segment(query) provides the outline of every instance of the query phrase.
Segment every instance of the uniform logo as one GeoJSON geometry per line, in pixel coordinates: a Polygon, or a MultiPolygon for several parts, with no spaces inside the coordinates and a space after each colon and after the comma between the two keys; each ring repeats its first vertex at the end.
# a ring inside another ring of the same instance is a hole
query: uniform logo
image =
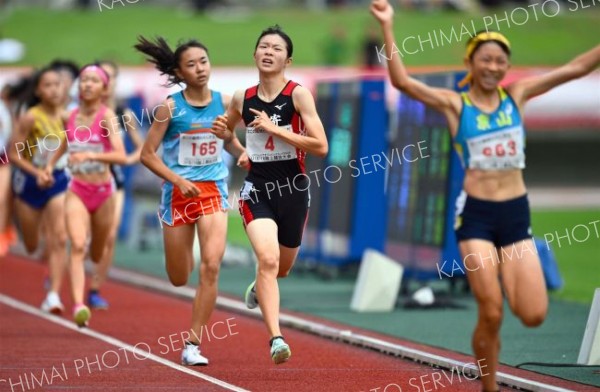
{"type": "Polygon", "coordinates": [[[282,120],[282,118],[281,116],[277,114],[273,114],[270,118],[271,122],[278,126],[280,121],[282,120]]]}
{"type": "Polygon", "coordinates": [[[274,105],[280,112],[281,110],[281,109],[288,103],[286,102],[280,105],[274,105]]]}
{"type": "Polygon", "coordinates": [[[481,131],[487,130],[491,128],[489,118],[486,114],[481,114],[476,117],[477,125],[477,129],[481,131]]]}

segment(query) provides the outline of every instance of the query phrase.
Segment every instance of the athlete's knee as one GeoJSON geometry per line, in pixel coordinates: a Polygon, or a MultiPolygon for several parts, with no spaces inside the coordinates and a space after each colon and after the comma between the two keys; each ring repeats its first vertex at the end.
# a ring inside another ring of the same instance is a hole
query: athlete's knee
{"type": "Polygon", "coordinates": [[[37,239],[29,238],[28,239],[25,235],[23,238],[23,242],[27,253],[30,254],[34,253],[37,249],[38,247],[38,243],[37,239]]]}
{"type": "Polygon", "coordinates": [[[265,254],[258,257],[258,269],[260,273],[277,274],[279,273],[279,257],[274,253],[270,254],[265,254]]]}
{"type": "Polygon", "coordinates": [[[280,269],[277,276],[279,278],[287,278],[285,277],[289,276],[291,268],[288,268],[284,269],[280,269]]]}
{"type": "Polygon", "coordinates": [[[75,239],[71,239],[70,249],[72,254],[85,254],[86,250],[86,243],[85,239],[81,240],[75,239]]]}
{"type": "Polygon", "coordinates": [[[180,274],[174,274],[170,273],[168,274],[171,284],[177,287],[185,286],[187,283],[187,276],[180,274]]]}
{"type": "Polygon", "coordinates": [[[116,231],[111,231],[107,237],[105,241],[105,246],[108,247],[114,247],[116,242],[117,236],[117,235],[116,231]]]}
{"type": "Polygon", "coordinates": [[[488,330],[494,331],[495,330],[499,330],[502,322],[503,316],[503,311],[502,304],[490,303],[491,304],[480,305],[479,316],[479,320],[482,325],[488,330]]]}
{"type": "Polygon", "coordinates": [[[107,251],[107,248],[105,247],[92,246],[89,253],[90,259],[96,264],[100,263],[102,260],[107,251]]]}
{"type": "Polygon", "coordinates": [[[67,243],[67,237],[66,233],[57,233],[48,237],[48,244],[50,248],[54,251],[59,251],[63,249],[66,249],[67,243]]]}
{"type": "Polygon", "coordinates": [[[546,309],[540,309],[534,311],[523,313],[525,314],[518,314],[518,316],[524,326],[529,327],[536,327],[542,324],[546,317],[546,309]]]}
{"type": "Polygon", "coordinates": [[[220,270],[220,260],[203,260],[201,265],[200,272],[200,278],[202,282],[212,284],[216,283],[218,279],[218,275],[220,270]]]}

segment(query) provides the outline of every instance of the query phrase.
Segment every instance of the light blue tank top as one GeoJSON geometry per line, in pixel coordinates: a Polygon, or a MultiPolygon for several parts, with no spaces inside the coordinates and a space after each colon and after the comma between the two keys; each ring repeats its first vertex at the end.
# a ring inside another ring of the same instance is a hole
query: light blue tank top
{"type": "Polygon", "coordinates": [[[192,181],[216,181],[228,177],[228,170],[222,159],[223,140],[216,137],[210,131],[213,122],[218,115],[222,115],[225,111],[220,93],[211,90],[212,99],[209,105],[201,108],[192,106],[186,101],[181,91],[171,96],[175,103],[170,123],[163,139],[163,161],[169,169],[186,179],[192,181]]]}
{"type": "Polygon", "coordinates": [[[523,169],[525,165],[525,133],[521,117],[517,106],[510,95],[503,88],[497,87],[500,98],[500,104],[494,112],[490,113],[485,112],[476,107],[469,98],[465,91],[461,95],[463,103],[458,130],[454,140],[454,146],[461,159],[464,168],[483,170],[502,170],[523,169]]]}

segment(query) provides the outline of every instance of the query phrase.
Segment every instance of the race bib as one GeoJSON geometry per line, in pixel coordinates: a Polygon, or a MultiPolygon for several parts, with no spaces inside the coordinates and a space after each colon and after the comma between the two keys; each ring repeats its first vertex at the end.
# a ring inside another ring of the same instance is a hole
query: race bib
{"type": "Polygon", "coordinates": [[[524,140],[522,127],[519,126],[469,139],[467,141],[470,157],[469,168],[473,169],[488,170],[501,170],[520,169],[525,168],[524,140]]]}
{"type": "MultiPolygon", "coordinates": [[[[32,158],[32,163],[37,167],[43,168],[47,165],[49,161],[60,146],[61,139],[57,137],[45,137],[42,141],[38,141],[38,147],[35,151],[32,158]]],[[[67,158],[66,154],[64,154],[55,165],[56,169],[61,169],[66,166],[67,158]]]]}
{"type": "Polygon", "coordinates": [[[208,131],[199,133],[184,133],[180,134],[179,152],[178,159],[178,164],[184,166],[203,166],[221,162],[222,156],[223,140],[218,138],[208,131]]]}
{"type": "MultiPolygon", "coordinates": [[[[105,173],[107,164],[97,161],[87,161],[80,163],[70,165],[70,170],[74,173],[86,174],[99,173],[105,173]]],[[[104,152],[103,145],[96,143],[83,143],[75,141],[69,144],[69,153],[89,152],[100,153],[104,152]]]]}
{"type": "MultiPolygon", "coordinates": [[[[251,127],[246,127],[246,149],[249,159],[253,162],[262,162],[281,161],[295,159],[297,156],[295,147],[272,135],[262,130],[258,130],[251,127]]],[[[292,133],[291,125],[286,126],[280,126],[280,128],[292,133]]]]}

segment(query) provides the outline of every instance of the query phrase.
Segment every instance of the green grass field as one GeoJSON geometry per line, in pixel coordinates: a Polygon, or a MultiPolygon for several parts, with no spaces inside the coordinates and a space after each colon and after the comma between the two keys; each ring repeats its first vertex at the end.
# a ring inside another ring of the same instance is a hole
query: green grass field
{"type": "MultiPolygon", "coordinates": [[[[532,211],[532,225],[535,235],[543,238],[545,234],[552,234],[555,238],[567,236],[566,229],[571,233],[570,244],[568,238],[562,238],[559,245],[556,239],[551,243],[548,235],[550,245],[555,254],[564,283],[563,289],[552,295],[557,298],[587,303],[591,303],[595,287],[600,289],[600,240],[594,231],[593,225],[589,222],[600,220],[600,210],[591,210],[584,210],[532,211]],[[577,225],[586,225],[590,231],[589,239],[585,240],[586,234],[585,230],[581,227],[572,232],[577,225]],[[578,239],[582,242],[577,242],[574,238],[578,239]]],[[[595,224],[600,232],[600,223],[595,224]]]]}
{"type": "MultiPolygon", "coordinates": [[[[201,16],[175,8],[156,8],[138,3],[121,6],[117,3],[112,10],[68,11],[56,11],[41,9],[17,9],[0,17],[0,36],[18,39],[26,45],[26,57],[18,64],[39,66],[56,57],[71,58],[83,63],[102,58],[109,58],[124,64],[143,64],[143,58],[131,48],[138,35],[163,35],[173,43],[180,39],[196,38],[208,45],[214,66],[253,65],[252,54],[256,38],[264,27],[277,23],[281,24],[295,41],[294,61],[296,65],[313,66],[323,62],[322,48],[334,25],[342,26],[347,30],[350,49],[345,64],[350,65],[359,63],[360,43],[368,25],[375,22],[366,8],[342,10],[331,12],[310,12],[302,9],[288,10],[263,10],[243,16],[225,15],[201,16]]],[[[511,22],[493,22],[488,28],[499,30],[512,41],[514,65],[554,65],[564,63],[579,53],[597,44],[597,29],[600,16],[600,6],[590,7],[584,10],[568,11],[575,6],[569,3],[562,6],[560,15],[548,18],[538,11],[537,21],[532,11],[526,15],[522,13],[515,14],[514,21],[521,23],[527,16],[529,21],[518,26],[511,22]]],[[[419,53],[405,56],[407,65],[461,65],[468,30],[461,35],[461,27],[473,31],[472,22],[476,29],[484,28],[484,15],[449,12],[437,12],[397,11],[395,27],[398,41],[410,36],[416,37],[407,42],[408,49],[419,53]],[[439,45],[424,44],[424,50],[413,49],[418,37],[426,41],[428,34],[440,36],[440,31],[449,37],[453,27],[457,33],[456,38],[439,45]]],[[[504,10],[486,14],[498,20],[504,17],[504,10]]]]}

